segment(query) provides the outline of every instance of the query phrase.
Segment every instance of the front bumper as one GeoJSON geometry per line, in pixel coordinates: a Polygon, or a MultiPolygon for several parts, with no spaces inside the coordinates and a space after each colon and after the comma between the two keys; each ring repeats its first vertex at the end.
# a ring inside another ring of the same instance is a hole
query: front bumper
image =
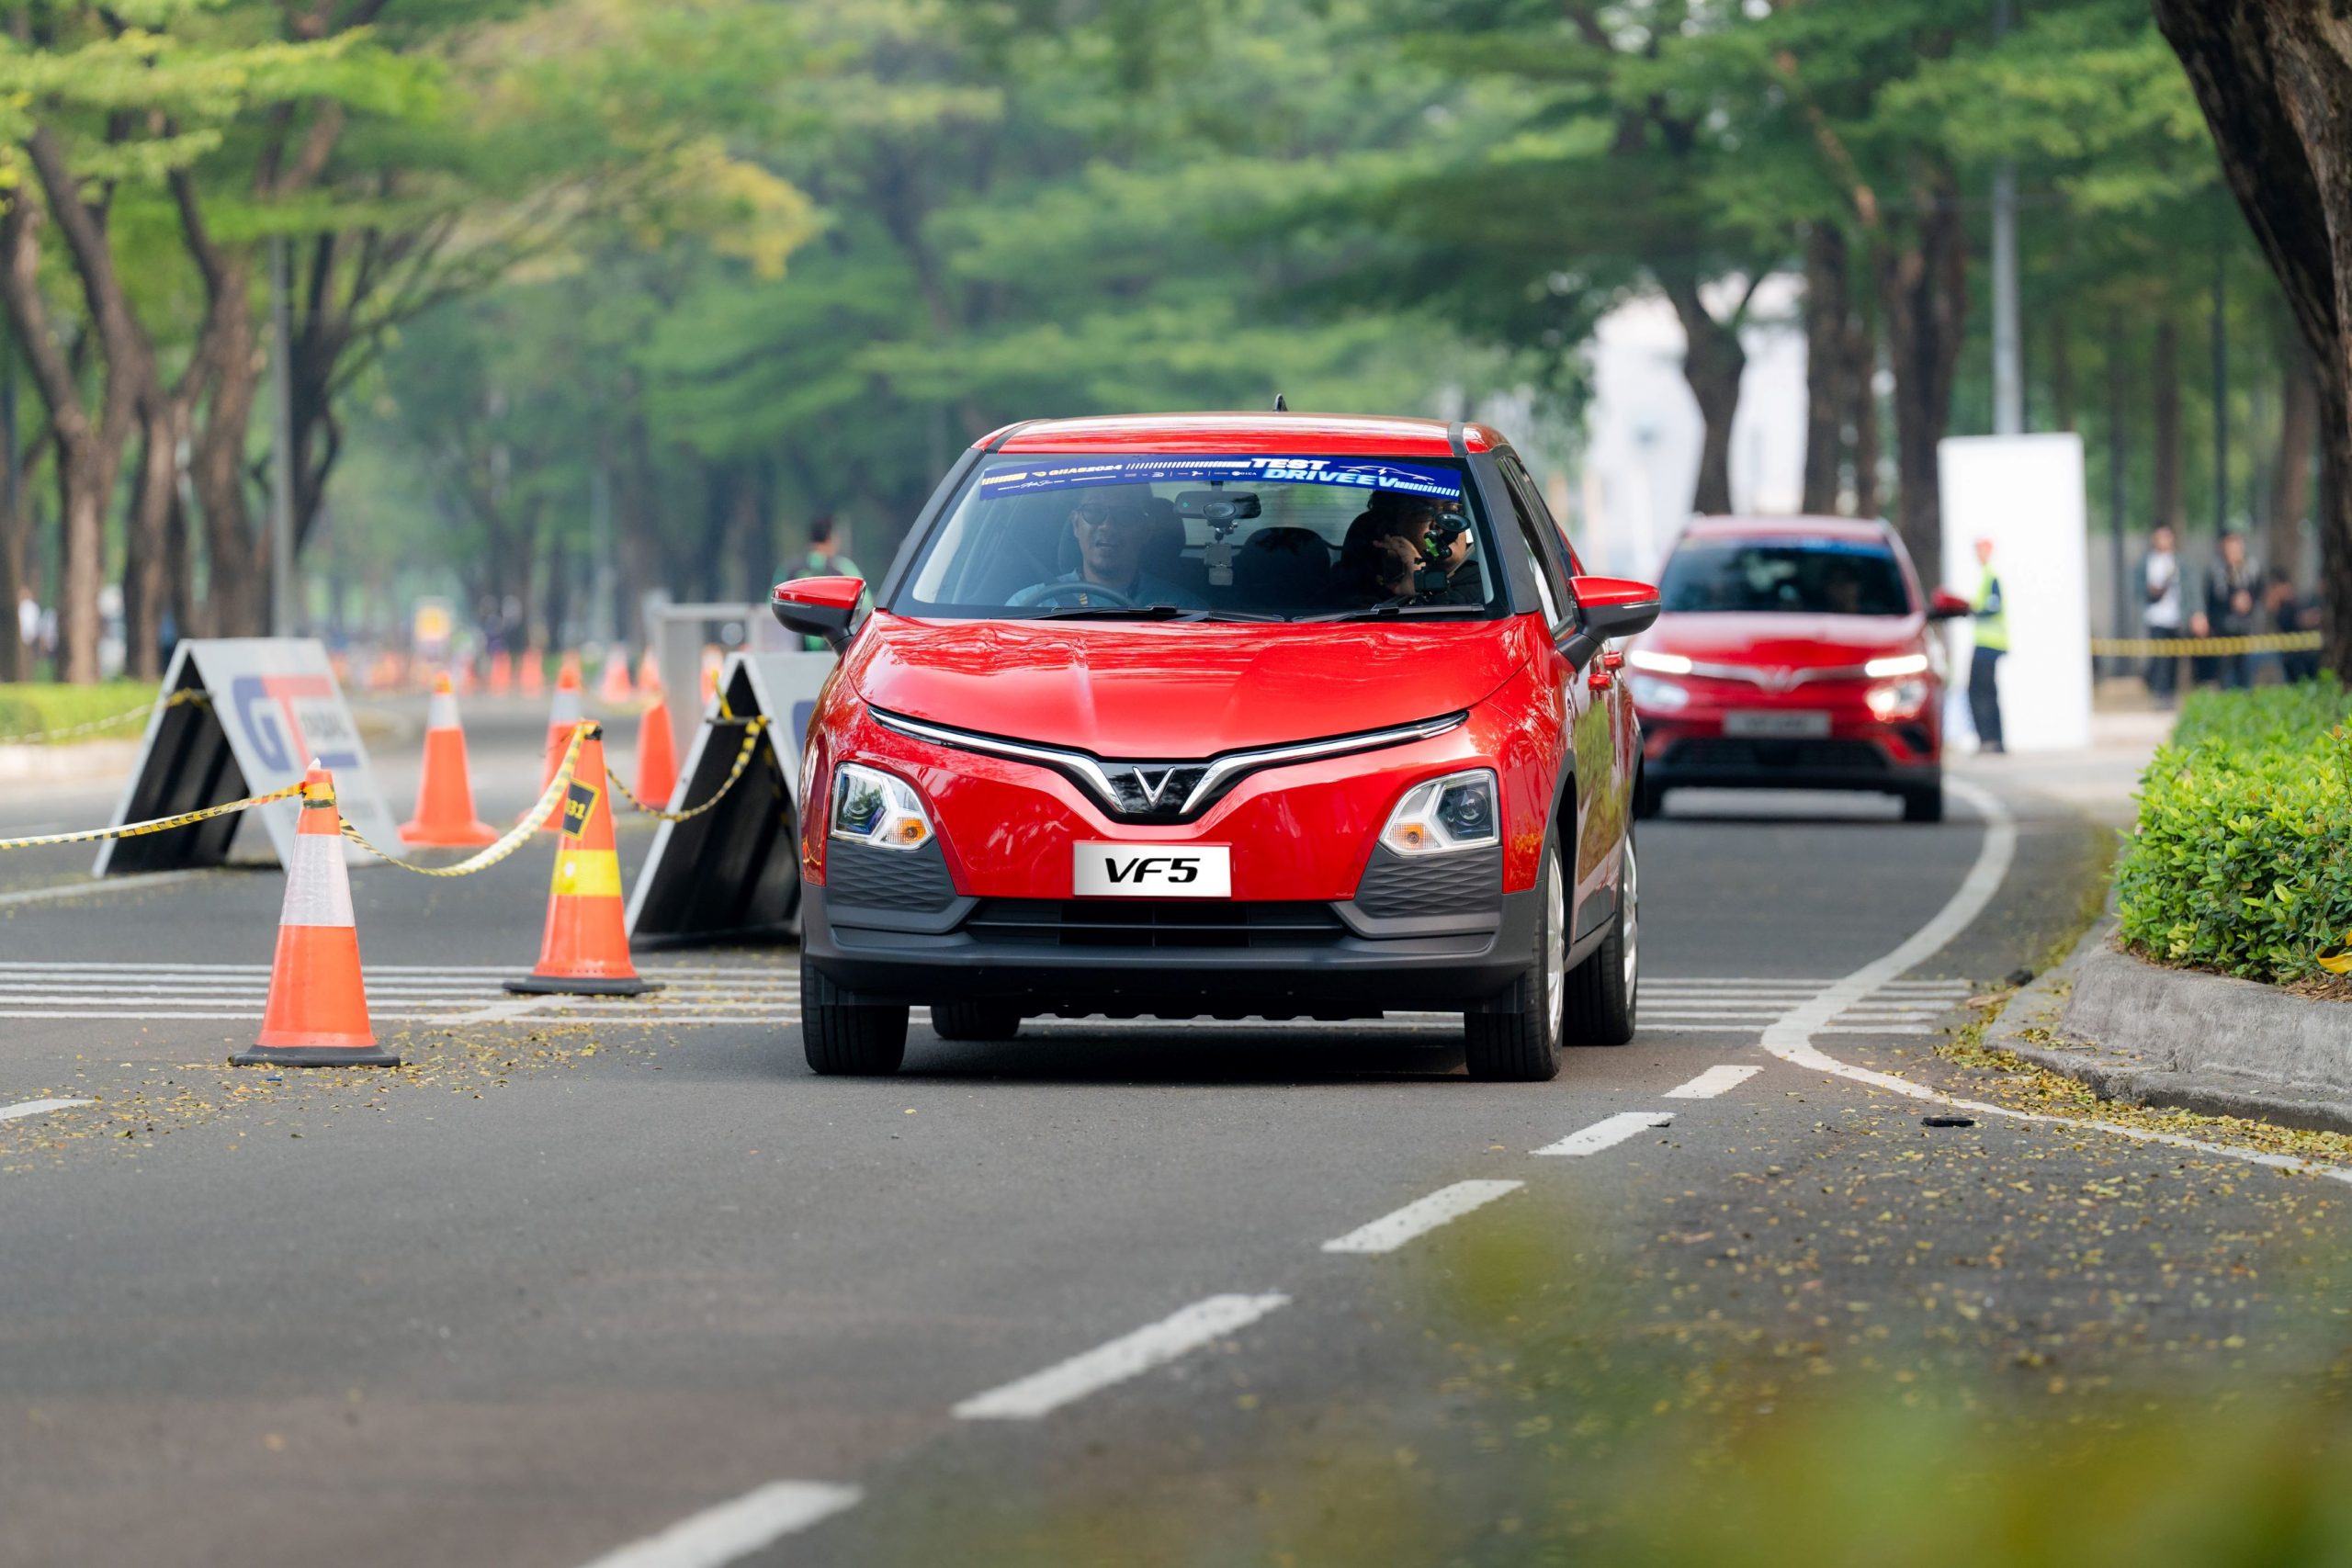
{"type": "Polygon", "coordinates": [[[956,899],[945,909],[920,914],[839,904],[820,886],[803,891],[803,955],[859,1004],[914,1004],[979,998],[1013,1001],[1029,1014],[1354,1019],[1390,1010],[1478,1008],[1503,998],[1530,963],[1539,913],[1535,892],[1498,895],[1496,907],[1483,912],[1413,917],[1369,915],[1353,902],[1275,904],[1215,901],[956,899]]]}
{"type": "Polygon", "coordinates": [[[1667,738],[1645,761],[1645,778],[1655,787],[1772,788],[1900,792],[1936,784],[1942,774],[1939,761],[1901,758],[1887,748],[1868,739],[1832,738],[1808,740],[1712,737],[1667,738]]]}

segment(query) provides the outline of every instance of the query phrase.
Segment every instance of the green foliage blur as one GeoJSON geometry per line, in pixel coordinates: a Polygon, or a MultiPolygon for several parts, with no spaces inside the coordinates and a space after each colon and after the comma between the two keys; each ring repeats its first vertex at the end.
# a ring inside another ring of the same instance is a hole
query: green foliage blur
{"type": "Polygon", "coordinates": [[[2317,973],[2316,955],[2352,925],[2352,696],[2328,676],[2317,681],[2244,692],[2200,692],[2188,700],[2171,743],[2158,751],[2143,777],[2137,822],[2118,864],[2117,882],[2121,933],[2126,942],[2154,958],[2264,980],[2292,981],[2317,973]]]}
{"type": "Polygon", "coordinates": [[[119,680],[83,685],[40,682],[0,684],[0,744],[65,742],[70,739],[136,737],[148,717],[158,693],[154,682],[119,680]],[[85,734],[80,732],[91,726],[100,727],[85,734]]]}

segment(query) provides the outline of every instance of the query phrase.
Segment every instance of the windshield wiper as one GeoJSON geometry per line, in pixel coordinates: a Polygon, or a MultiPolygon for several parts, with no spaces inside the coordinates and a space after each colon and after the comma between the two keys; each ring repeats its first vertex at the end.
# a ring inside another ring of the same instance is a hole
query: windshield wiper
{"type": "Polygon", "coordinates": [[[1363,608],[1297,617],[1293,624],[1326,623],[1386,619],[1408,616],[1445,616],[1486,618],[1486,605],[1434,603],[1417,604],[1393,600],[1363,608]]]}
{"type": "Polygon", "coordinates": [[[1155,604],[1147,605],[1110,605],[1079,606],[1049,611],[1028,618],[1041,621],[1080,619],[1129,619],[1160,621],[1186,618],[1195,613],[1172,604],[1155,604]]]}

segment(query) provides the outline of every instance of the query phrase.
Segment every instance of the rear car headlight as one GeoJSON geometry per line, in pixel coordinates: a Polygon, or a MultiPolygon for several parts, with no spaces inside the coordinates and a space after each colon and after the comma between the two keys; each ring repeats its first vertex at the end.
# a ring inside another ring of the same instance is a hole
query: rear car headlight
{"type": "Polygon", "coordinates": [[[1689,705],[1690,698],[1688,690],[1676,682],[1647,674],[1634,674],[1628,678],[1628,689],[1636,706],[1662,712],[1679,711],[1689,705]]]}
{"type": "Polygon", "coordinates": [[[1883,683],[1871,687],[1866,696],[1867,705],[1874,716],[1882,720],[1915,713],[1926,703],[1928,693],[1927,682],[1914,679],[1883,683]]]}
{"type": "Polygon", "coordinates": [[[1499,843],[1499,822],[1497,775],[1490,770],[1477,770],[1447,775],[1415,786],[1398,802],[1381,835],[1381,842],[1398,854],[1419,856],[1499,843]]]}
{"type": "Polygon", "coordinates": [[[930,841],[934,834],[925,809],[910,784],[875,769],[845,762],[835,769],[829,824],[829,837],[894,850],[912,851],[930,841]]]}

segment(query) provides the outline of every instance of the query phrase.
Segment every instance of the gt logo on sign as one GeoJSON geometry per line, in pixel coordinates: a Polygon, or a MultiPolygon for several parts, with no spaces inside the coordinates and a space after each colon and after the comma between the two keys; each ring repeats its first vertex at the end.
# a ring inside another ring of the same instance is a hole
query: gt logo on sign
{"type": "Polygon", "coordinates": [[[1076,844],[1073,884],[1078,897],[1227,897],[1231,896],[1228,846],[1157,847],[1096,842],[1076,844]]]}

